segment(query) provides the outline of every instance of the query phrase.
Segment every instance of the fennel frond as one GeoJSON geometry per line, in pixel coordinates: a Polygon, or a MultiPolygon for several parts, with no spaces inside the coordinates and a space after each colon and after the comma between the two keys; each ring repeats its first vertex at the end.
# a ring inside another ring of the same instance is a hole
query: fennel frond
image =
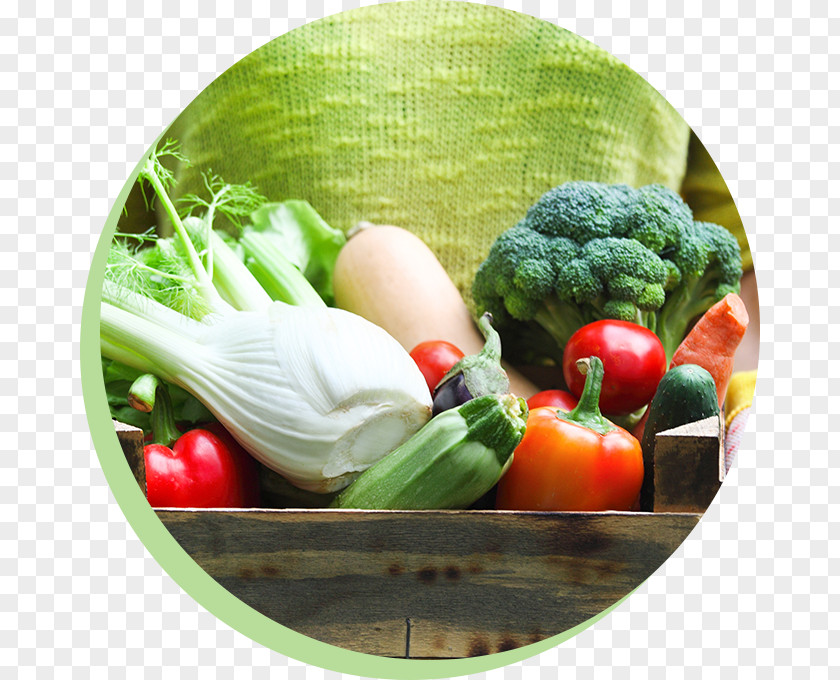
{"type": "MultiPolygon", "coordinates": [[[[267,201],[250,182],[243,184],[231,184],[226,182],[219,176],[209,171],[203,174],[204,184],[211,198],[206,199],[194,194],[188,194],[177,201],[181,207],[179,213],[184,218],[191,217],[196,209],[203,208],[205,212],[201,218],[204,224],[205,242],[210,243],[210,234],[213,230],[216,213],[223,215],[238,231],[242,230],[242,218],[250,216],[253,212],[267,201]]],[[[213,248],[208,248],[204,253],[203,261],[210,277],[214,275],[213,248]]]]}

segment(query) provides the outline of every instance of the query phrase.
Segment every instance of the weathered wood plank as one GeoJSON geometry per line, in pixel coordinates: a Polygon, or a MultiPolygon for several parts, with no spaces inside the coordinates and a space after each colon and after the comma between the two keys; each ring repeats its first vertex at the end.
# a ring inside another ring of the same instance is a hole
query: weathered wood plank
{"type": "Polygon", "coordinates": [[[118,438],[123,452],[135,478],[145,496],[146,491],[145,466],[144,449],[144,444],[143,440],[144,436],[143,430],[117,421],[113,421],[118,438]]]}
{"type": "Polygon", "coordinates": [[[219,583],[250,606],[286,626],[321,641],[357,651],[386,656],[405,656],[406,618],[411,625],[411,657],[460,657],[504,651],[558,634],[599,613],[638,586],[670,556],[695,526],[700,515],[660,513],[532,513],[481,511],[365,512],[324,510],[183,511],[159,510],[157,514],[183,548],[219,583]]]}
{"type": "Polygon", "coordinates": [[[721,427],[722,419],[717,415],[707,419],[675,428],[658,434],[655,439],[653,470],[654,485],[653,508],[654,512],[684,512],[703,513],[714,499],[724,478],[724,457],[721,427]]]}

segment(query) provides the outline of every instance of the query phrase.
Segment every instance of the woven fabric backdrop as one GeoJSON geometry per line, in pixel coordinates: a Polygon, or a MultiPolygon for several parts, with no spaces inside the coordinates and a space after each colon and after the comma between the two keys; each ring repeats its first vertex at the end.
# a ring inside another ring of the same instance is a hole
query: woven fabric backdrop
{"type": "MultiPolygon", "coordinates": [[[[78,345],[81,306],[90,260],[107,214],[133,166],[164,127],[223,70],[272,38],[309,21],[364,4],[353,0],[184,2],[50,2],[10,0],[0,5],[0,160],[2,313],[0,399],[3,474],[0,478],[0,676],[5,677],[241,677],[337,678],[342,674],[308,666],[252,642],[194,603],[151,558],[124,519],[93,453],[81,392],[78,345]]],[[[840,664],[840,599],[828,576],[839,571],[836,500],[840,479],[829,444],[838,383],[835,305],[829,304],[829,291],[840,283],[829,254],[840,250],[840,239],[828,227],[840,204],[829,192],[829,177],[839,177],[840,127],[831,111],[840,107],[840,59],[829,40],[840,33],[839,9],[827,0],[766,2],[710,0],[702,3],[508,0],[493,3],[554,22],[596,42],[643,76],[687,119],[714,156],[739,206],[753,250],[761,298],[762,348],[755,406],[738,458],[715,503],[683,547],[619,608],[582,634],[530,660],[483,674],[496,680],[566,677],[625,677],[645,667],[652,678],[829,676],[840,664]]]]}

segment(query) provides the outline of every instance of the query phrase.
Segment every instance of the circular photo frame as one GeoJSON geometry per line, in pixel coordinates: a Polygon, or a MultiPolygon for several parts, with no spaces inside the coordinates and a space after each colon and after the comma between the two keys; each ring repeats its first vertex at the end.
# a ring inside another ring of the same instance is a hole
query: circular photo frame
{"type": "Polygon", "coordinates": [[[81,342],[83,390],[91,432],[107,481],[133,529],[164,570],[202,606],[254,641],[312,665],[375,678],[451,677],[490,670],[535,656],[591,626],[643,583],[685,540],[714,499],[737,450],[736,432],[753,395],[758,354],[758,305],[750,251],[735,204],[711,157],[680,115],[638,74],[594,44],[543,20],[495,7],[443,0],[418,0],[359,8],[304,25],[252,52],[209,85],[161,135],[128,179],[102,232],[86,289],[81,342]]]}

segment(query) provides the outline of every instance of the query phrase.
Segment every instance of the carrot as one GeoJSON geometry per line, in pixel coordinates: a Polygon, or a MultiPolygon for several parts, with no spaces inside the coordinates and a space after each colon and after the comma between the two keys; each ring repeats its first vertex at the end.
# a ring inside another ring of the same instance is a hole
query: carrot
{"type": "Polygon", "coordinates": [[[645,410],[645,411],[642,417],[638,423],[632,428],[631,433],[633,436],[641,442],[643,438],[645,426],[649,415],[649,408],[645,410]]]}
{"type": "MultiPolygon", "coordinates": [[[[679,365],[692,364],[699,365],[711,374],[715,382],[718,397],[719,407],[723,406],[733,369],[734,355],[745,334],[750,319],[745,306],[739,295],[732,293],[727,295],[705,312],[679,346],[674,354],[669,369],[679,365]]],[[[648,415],[647,411],[642,419],[633,429],[634,436],[641,440],[648,415]]]]}
{"type": "Polygon", "coordinates": [[[698,321],[679,346],[672,359],[670,367],[687,364],[696,364],[706,369],[714,378],[717,390],[719,406],[723,406],[733,369],[734,355],[747,329],[749,318],[745,305],[738,295],[730,293],[708,310],[698,321]]]}

